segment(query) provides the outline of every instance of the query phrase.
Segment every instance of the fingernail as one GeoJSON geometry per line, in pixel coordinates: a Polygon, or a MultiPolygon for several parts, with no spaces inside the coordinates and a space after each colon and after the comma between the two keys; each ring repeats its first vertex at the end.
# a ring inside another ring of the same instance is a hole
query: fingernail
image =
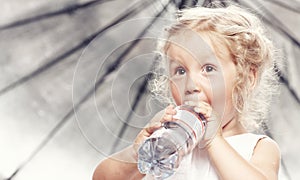
{"type": "Polygon", "coordinates": [[[162,122],[157,122],[153,125],[156,127],[160,127],[162,124],[162,122]]]}

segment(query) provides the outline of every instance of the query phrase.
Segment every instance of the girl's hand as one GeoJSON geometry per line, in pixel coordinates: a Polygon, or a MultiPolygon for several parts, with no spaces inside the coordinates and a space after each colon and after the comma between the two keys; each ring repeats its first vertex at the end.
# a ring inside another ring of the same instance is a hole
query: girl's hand
{"type": "Polygon", "coordinates": [[[140,132],[137,136],[134,142],[133,147],[136,154],[137,154],[138,150],[138,149],[143,142],[149,137],[151,136],[153,132],[161,128],[162,127],[162,123],[169,121],[173,121],[174,120],[173,117],[176,113],[176,110],[175,110],[173,105],[169,105],[166,109],[159,112],[155,115],[152,119],[140,132]]]}
{"type": "Polygon", "coordinates": [[[206,128],[204,135],[198,146],[198,147],[203,148],[207,147],[209,144],[214,138],[216,135],[222,136],[221,120],[213,110],[210,104],[207,103],[202,101],[201,102],[187,101],[186,100],[185,104],[194,107],[194,112],[200,113],[205,117],[207,121],[206,128]]]}

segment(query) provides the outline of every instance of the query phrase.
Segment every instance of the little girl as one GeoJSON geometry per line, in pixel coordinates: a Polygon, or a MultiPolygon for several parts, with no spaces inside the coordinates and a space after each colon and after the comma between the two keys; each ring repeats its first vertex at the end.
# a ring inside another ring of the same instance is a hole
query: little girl
{"type": "MultiPolygon", "coordinates": [[[[268,108],[274,88],[275,76],[272,44],[266,37],[265,32],[258,18],[241,8],[234,6],[225,8],[215,8],[211,9],[199,7],[184,10],[180,12],[178,21],[167,30],[167,38],[160,49],[166,58],[162,64],[168,71],[169,82],[167,86],[159,86],[158,89],[166,87],[164,91],[166,96],[170,94],[176,106],[185,104],[193,107],[195,111],[204,115],[208,122],[204,137],[196,148],[184,158],[176,172],[170,179],[202,179],[206,180],[221,179],[239,180],[244,179],[256,180],[263,179],[277,179],[280,163],[280,153],[277,144],[267,136],[248,133],[258,127],[268,112],[268,108]]],[[[166,109],[158,113],[138,135],[133,145],[115,154],[101,162],[95,170],[93,179],[153,179],[150,175],[143,175],[139,173],[136,162],[139,145],[166,121],[174,121],[173,116],[177,113],[173,105],[169,105],[166,109]]]]}

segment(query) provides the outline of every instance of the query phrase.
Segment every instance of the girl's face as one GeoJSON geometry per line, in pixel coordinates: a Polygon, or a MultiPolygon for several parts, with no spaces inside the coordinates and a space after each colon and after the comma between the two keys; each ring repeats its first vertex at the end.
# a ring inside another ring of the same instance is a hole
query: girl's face
{"type": "Polygon", "coordinates": [[[192,31],[188,31],[172,36],[169,40],[169,45],[167,48],[166,53],[168,57],[169,72],[171,93],[177,105],[184,104],[185,101],[195,101],[193,102],[203,101],[211,105],[215,113],[221,117],[222,123],[223,126],[229,122],[234,116],[235,111],[232,102],[232,91],[236,76],[236,67],[230,57],[230,56],[225,47],[223,52],[217,56],[213,49],[208,37],[204,34],[200,35],[192,31]]]}

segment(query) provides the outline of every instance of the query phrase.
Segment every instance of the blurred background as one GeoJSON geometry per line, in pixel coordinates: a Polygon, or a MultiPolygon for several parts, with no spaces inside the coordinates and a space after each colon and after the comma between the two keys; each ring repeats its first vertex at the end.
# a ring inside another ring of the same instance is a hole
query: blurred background
{"type": "MultiPolygon", "coordinates": [[[[174,19],[174,11],[186,7],[205,6],[213,1],[201,0],[138,0],[134,1],[116,0],[62,0],[58,1],[40,0],[2,0],[0,8],[0,130],[0,179],[26,180],[75,179],[73,180],[91,179],[95,167],[105,157],[129,145],[141,129],[154,114],[165,106],[153,98],[147,88],[147,82],[157,59],[155,52],[156,39],[160,37],[163,28],[174,19]]],[[[281,51],[284,64],[280,66],[280,97],[274,101],[265,133],[278,141],[282,154],[282,167],[279,179],[300,179],[300,158],[299,154],[300,124],[300,61],[295,57],[300,57],[300,0],[294,0],[255,0],[251,2],[244,0],[234,1],[258,14],[267,27],[277,47],[281,51]]]]}

